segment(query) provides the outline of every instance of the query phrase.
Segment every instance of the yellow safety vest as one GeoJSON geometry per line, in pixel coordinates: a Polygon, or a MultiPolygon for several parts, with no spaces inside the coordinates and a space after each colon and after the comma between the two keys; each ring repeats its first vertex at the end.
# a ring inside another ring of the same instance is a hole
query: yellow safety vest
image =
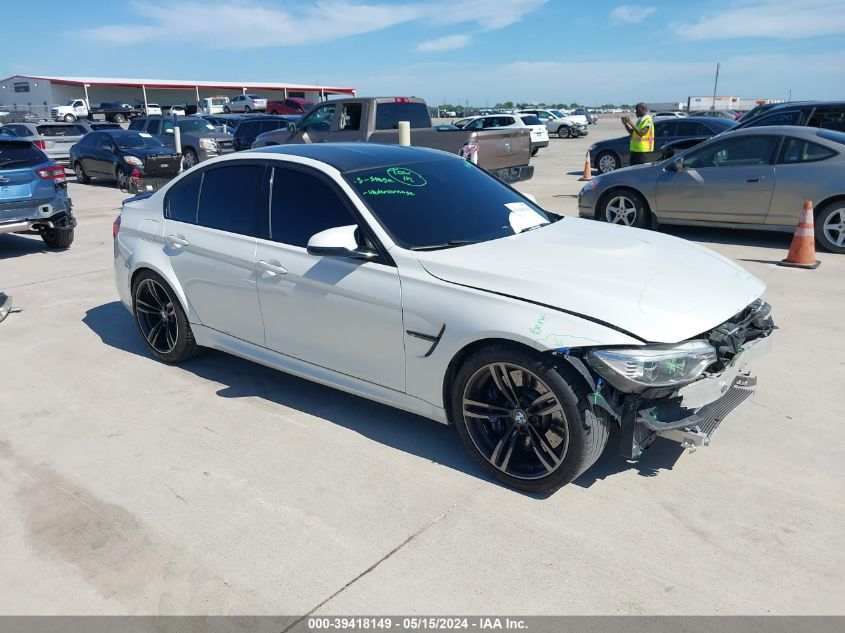
{"type": "Polygon", "coordinates": [[[654,149],[654,124],[651,115],[645,114],[637,120],[634,126],[636,130],[643,130],[646,126],[650,129],[642,136],[634,132],[631,133],[630,146],[630,152],[652,152],[654,149]]]}

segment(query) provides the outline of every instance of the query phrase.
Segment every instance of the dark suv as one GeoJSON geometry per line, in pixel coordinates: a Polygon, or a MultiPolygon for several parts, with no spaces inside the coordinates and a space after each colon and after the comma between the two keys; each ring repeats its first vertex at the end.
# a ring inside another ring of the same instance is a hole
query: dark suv
{"type": "Polygon", "coordinates": [[[301,117],[292,115],[284,116],[269,116],[253,115],[240,121],[235,130],[233,141],[235,151],[250,149],[257,136],[265,132],[273,131],[282,128],[287,128],[289,123],[298,121],[301,117]]]}
{"type": "Polygon", "coordinates": [[[805,126],[828,129],[845,132],[845,101],[809,101],[805,102],[791,102],[775,104],[764,104],[748,112],[734,129],[742,129],[748,127],[779,125],[790,125],[805,126]]]}
{"type": "MultiPolygon", "coordinates": [[[[232,135],[227,133],[218,131],[211,123],[199,117],[191,116],[177,117],[177,122],[180,132],[180,139],[184,166],[187,170],[200,162],[218,156],[232,152],[232,135]]],[[[134,119],[129,125],[129,129],[149,134],[157,138],[170,147],[175,147],[175,138],[173,117],[157,116],[145,116],[134,119]]]]}

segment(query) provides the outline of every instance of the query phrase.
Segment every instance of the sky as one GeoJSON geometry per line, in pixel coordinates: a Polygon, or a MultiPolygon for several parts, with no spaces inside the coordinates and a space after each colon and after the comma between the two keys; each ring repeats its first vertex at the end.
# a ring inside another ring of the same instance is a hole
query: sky
{"type": "Polygon", "coordinates": [[[845,0],[700,0],[688,3],[649,1],[635,4],[596,0],[415,0],[379,1],[359,0],[193,0],[84,1],[48,20],[38,20],[36,4],[1,0],[4,23],[30,26],[4,30],[0,77],[22,74],[297,83],[355,87],[361,96],[418,96],[433,104],[495,105],[498,101],[589,104],[685,101],[690,95],[712,95],[716,62],[720,63],[718,95],[751,98],[782,98],[805,99],[845,98],[845,0]]]}

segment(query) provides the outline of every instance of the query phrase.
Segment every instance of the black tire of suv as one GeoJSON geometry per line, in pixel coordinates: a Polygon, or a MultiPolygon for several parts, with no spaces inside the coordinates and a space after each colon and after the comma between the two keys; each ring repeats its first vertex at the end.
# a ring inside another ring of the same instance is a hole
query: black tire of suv
{"type": "Polygon", "coordinates": [[[550,493],[577,478],[597,461],[607,444],[611,423],[601,409],[595,408],[588,402],[589,390],[583,378],[577,374],[564,362],[518,346],[504,343],[491,345],[472,354],[463,364],[457,373],[451,395],[451,406],[453,421],[464,446],[489,475],[511,487],[535,493],[550,493]],[[514,477],[493,466],[473,441],[468,429],[463,407],[464,394],[470,380],[478,370],[495,363],[505,363],[526,369],[542,380],[554,395],[563,409],[568,438],[568,446],[560,464],[549,474],[540,478],[530,479],[514,477]]]}
{"type": "Polygon", "coordinates": [[[87,174],[84,169],[80,162],[76,162],[73,166],[73,170],[77,177],[77,181],[81,184],[86,184],[90,183],[91,179],[87,174]]]}
{"type": "Polygon", "coordinates": [[[539,151],[540,148],[536,147],[535,147],[531,149],[531,156],[533,157],[537,155],[539,151]]]}
{"type": "Polygon", "coordinates": [[[181,363],[198,355],[205,350],[196,343],[191,327],[184,311],[175,293],[167,282],[158,274],[150,270],[142,270],[132,282],[132,310],[135,323],[147,349],[151,351],[159,360],[171,364],[181,363]],[[155,349],[147,340],[141,327],[137,302],[138,289],[144,280],[150,280],[154,282],[167,294],[167,298],[172,305],[177,323],[176,343],[170,353],[163,353],[155,349]]]}
{"type": "Polygon", "coordinates": [[[41,231],[41,237],[47,247],[53,249],[64,249],[69,247],[72,243],[74,239],[74,229],[51,228],[53,229],[45,229],[41,231]]]}
{"type": "Polygon", "coordinates": [[[824,227],[825,223],[831,223],[837,219],[841,222],[845,217],[845,200],[838,200],[826,204],[815,210],[814,228],[815,232],[815,238],[820,247],[827,251],[841,254],[845,254],[845,245],[839,246],[834,242],[830,240],[824,227]]]}

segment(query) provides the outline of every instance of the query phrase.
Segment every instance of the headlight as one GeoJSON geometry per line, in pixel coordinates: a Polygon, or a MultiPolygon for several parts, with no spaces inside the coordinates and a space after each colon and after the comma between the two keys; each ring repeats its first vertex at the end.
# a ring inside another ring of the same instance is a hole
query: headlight
{"type": "Polygon", "coordinates": [[[591,152],[595,150],[596,146],[596,144],[593,144],[588,147],[588,151],[591,152]]]}
{"type": "Polygon", "coordinates": [[[600,177],[593,177],[590,181],[586,183],[582,189],[582,192],[585,193],[593,191],[599,187],[600,181],[600,177]]]}
{"type": "Polygon", "coordinates": [[[138,158],[134,156],[125,156],[124,159],[125,162],[130,165],[139,166],[143,165],[143,161],[138,158]]]}
{"type": "Polygon", "coordinates": [[[217,150],[217,144],[215,140],[211,138],[201,138],[199,141],[199,145],[201,149],[208,150],[217,150]]]}
{"type": "Polygon", "coordinates": [[[653,387],[669,387],[690,382],[699,377],[705,369],[717,360],[716,350],[706,340],[697,340],[675,345],[658,345],[635,348],[596,350],[589,353],[587,358],[591,366],[609,382],[623,392],[640,392],[653,387]]]}

